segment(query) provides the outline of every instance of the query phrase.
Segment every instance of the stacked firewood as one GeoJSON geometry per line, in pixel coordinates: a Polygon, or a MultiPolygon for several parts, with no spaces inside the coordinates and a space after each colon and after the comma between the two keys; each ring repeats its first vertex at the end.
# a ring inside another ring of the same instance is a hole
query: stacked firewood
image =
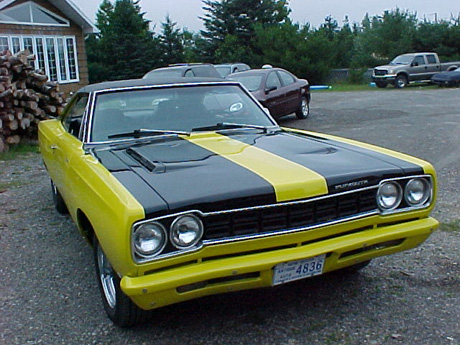
{"type": "Polygon", "coordinates": [[[35,56],[30,54],[27,50],[13,55],[8,51],[5,53],[0,53],[0,152],[6,151],[10,145],[18,144],[23,139],[35,139],[37,135],[38,124],[41,120],[58,116],[62,110],[65,102],[63,93],[59,91],[59,84],[48,81],[48,77],[40,70],[35,70],[33,63],[35,56]]]}

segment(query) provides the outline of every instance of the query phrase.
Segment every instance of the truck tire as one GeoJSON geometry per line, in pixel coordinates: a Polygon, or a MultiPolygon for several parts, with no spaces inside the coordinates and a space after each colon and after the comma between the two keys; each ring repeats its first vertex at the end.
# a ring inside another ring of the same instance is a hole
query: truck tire
{"type": "Polygon", "coordinates": [[[408,84],[408,80],[406,76],[402,74],[401,74],[397,76],[395,82],[395,88],[403,88],[407,86],[408,84]]]}
{"type": "Polygon", "coordinates": [[[379,81],[375,82],[375,83],[378,88],[386,88],[387,86],[387,82],[383,81],[379,81]]]}

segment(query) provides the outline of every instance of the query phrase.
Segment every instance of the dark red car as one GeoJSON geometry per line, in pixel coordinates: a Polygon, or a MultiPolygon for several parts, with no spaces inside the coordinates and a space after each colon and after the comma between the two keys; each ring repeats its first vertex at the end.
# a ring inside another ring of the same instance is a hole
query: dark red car
{"type": "Polygon", "coordinates": [[[264,68],[260,69],[254,69],[229,75],[226,79],[237,81],[244,85],[263,106],[269,110],[271,115],[276,118],[295,113],[298,119],[304,119],[308,117],[309,113],[309,105],[311,97],[310,92],[310,87],[308,81],[304,79],[299,79],[289,72],[280,68],[264,68]]]}

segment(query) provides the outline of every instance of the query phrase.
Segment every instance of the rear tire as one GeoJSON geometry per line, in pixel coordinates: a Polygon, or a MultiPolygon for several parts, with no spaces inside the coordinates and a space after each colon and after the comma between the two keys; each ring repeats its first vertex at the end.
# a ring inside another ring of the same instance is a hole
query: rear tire
{"type": "Polygon", "coordinates": [[[130,327],[145,322],[150,318],[151,314],[150,312],[142,309],[133,303],[129,297],[124,294],[120,287],[120,278],[113,269],[110,263],[104,253],[95,235],[93,241],[94,257],[98,284],[101,294],[105,311],[114,324],[120,327],[130,327]]]}
{"type": "Polygon", "coordinates": [[[309,115],[309,110],[310,112],[309,106],[309,102],[307,98],[308,97],[302,96],[302,98],[301,103],[299,107],[296,111],[295,113],[298,119],[306,119],[309,115]]]}
{"type": "Polygon", "coordinates": [[[52,193],[53,201],[55,208],[59,214],[68,214],[68,210],[66,205],[60,193],[52,180],[51,181],[51,189],[52,193]]]}

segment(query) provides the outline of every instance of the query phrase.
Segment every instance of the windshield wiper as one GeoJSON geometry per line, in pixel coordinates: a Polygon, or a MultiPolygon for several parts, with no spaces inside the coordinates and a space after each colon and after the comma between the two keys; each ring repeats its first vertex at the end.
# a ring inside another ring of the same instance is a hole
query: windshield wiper
{"type": "Polygon", "coordinates": [[[264,131],[265,133],[272,132],[279,129],[279,127],[275,126],[270,126],[270,127],[258,125],[243,124],[233,123],[222,122],[214,125],[207,126],[194,128],[193,127],[192,132],[197,131],[211,131],[215,130],[234,129],[247,129],[245,128],[254,129],[259,129],[264,131]]]}
{"type": "Polygon", "coordinates": [[[184,135],[189,136],[190,134],[189,132],[183,131],[170,130],[148,129],[137,129],[132,131],[110,135],[108,137],[109,139],[118,138],[132,137],[137,138],[149,136],[168,135],[184,135]]]}

